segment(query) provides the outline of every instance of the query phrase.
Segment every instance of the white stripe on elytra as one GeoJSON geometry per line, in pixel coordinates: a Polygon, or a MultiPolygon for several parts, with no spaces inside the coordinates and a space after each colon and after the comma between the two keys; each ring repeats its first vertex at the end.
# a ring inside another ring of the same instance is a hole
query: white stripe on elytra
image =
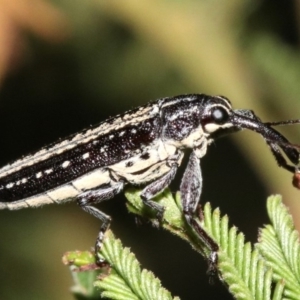
{"type": "Polygon", "coordinates": [[[105,121],[97,127],[93,129],[88,130],[83,133],[79,133],[74,136],[71,140],[65,140],[54,145],[48,149],[44,148],[32,155],[29,155],[12,163],[7,165],[0,169],[0,178],[6,176],[23,168],[45,160],[49,158],[54,155],[60,154],[81,144],[86,143],[98,137],[106,134],[109,132],[117,130],[131,124],[137,124],[155,115],[159,110],[156,103],[151,106],[142,107],[133,114],[129,112],[121,117],[117,115],[112,123],[105,121]]]}

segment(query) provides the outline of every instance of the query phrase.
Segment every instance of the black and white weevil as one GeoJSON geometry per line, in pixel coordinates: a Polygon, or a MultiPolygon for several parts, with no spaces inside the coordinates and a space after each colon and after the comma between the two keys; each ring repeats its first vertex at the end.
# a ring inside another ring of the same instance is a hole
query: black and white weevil
{"type": "Polygon", "coordinates": [[[109,216],[97,209],[93,205],[114,197],[128,184],[145,186],[141,194],[144,204],[155,210],[159,219],[161,219],[165,209],[151,199],[168,186],[173,179],[181,163],[186,148],[191,148],[192,152],[181,182],[180,188],[184,217],[212,252],[209,261],[211,272],[216,267],[218,246],[202,229],[194,217],[201,194],[202,180],[200,160],[206,153],[208,147],[216,137],[243,129],[249,129],[262,135],[279,165],[294,174],[299,160],[299,152],[278,132],[270,126],[292,123],[300,121],[288,121],[273,123],[263,123],[251,110],[233,110],[230,101],[222,96],[209,96],[202,94],[192,94],[160,99],[109,119],[97,125],[43,148],[39,151],[5,166],[0,171],[0,208],[13,210],[53,203],[63,203],[74,199],[82,209],[100,219],[102,223],[96,242],[96,261],[101,264],[101,258],[97,256],[102,243],[103,235],[109,226],[111,220],[109,216]],[[293,163],[288,164],[282,153],[293,163]]]}

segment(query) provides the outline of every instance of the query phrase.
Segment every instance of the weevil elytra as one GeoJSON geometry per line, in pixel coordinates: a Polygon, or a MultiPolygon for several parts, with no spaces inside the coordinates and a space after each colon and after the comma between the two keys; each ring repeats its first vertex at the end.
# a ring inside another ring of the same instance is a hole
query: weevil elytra
{"type": "MultiPolygon", "coordinates": [[[[75,200],[82,209],[100,219],[102,223],[96,242],[96,253],[99,253],[103,236],[111,221],[110,217],[93,206],[102,201],[112,198],[123,190],[124,186],[128,184],[145,186],[141,194],[144,204],[155,210],[159,219],[163,216],[164,208],[152,200],[154,196],[167,187],[173,179],[181,163],[186,148],[192,149],[188,164],[185,170],[180,187],[183,211],[187,223],[191,225],[211,251],[210,268],[212,272],[217,261],[218,247],[195,220],[194,216],[201,195],[202,183],[200,160],[206,153],[208,145],[219,136],[243,129],[248,129],[259,133],[267,143],[279,166],[294,173],[299,160],[299,152],[291,143],[271,126],[285,124],[299,121],[287,121],[275,123],[263,123],[251,110],[233,110],[230,101],[222,96],[209,96],[202,94],[192,94],[160,99],[119,115],[58,142],[43,148],[39,151],[5,166],[0,171],[0,208],[13,210],[75,200]],[[291,164],[287,162],[283,154],[287,157],[291,164]]],[[[101,258],[97,256],[97,262],[101,263],[101,258]]]]}

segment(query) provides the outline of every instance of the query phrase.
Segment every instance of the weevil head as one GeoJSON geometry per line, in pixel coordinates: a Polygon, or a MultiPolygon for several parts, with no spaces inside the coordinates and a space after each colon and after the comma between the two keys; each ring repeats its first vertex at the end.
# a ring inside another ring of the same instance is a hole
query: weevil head
{"type": "Polygon", "coordinates": [[[224,130],[224,131],[239,130],[239,128],[235,128],[230,120],[232,113],[231,103],[227,98],[219,96],[213,97],[201,94],[197,95],[192,95],[184,95],[166,99],[165,98],[161,104],[161,108],[163,121],[163,136],[168,140],[173,141],[176,147],[181,147],[195,148],[195,144],[197,144],[198,140],[209,140],[211,135],[224,130]]]}
{"type": "Polygon", "coordinates": [[[195,150],[197,155],[199,158],[205,155],[207,147],[213,139],[219,136],[233,131],[240,130],[240,128],[234,127],[229,117],[233,114],[230,101],[227,98],[219,96],[213,97],[200,94],[194,95],[186,95],[178,96],[173,98],[163,99],[161,103],[161,112],[163,128],[162,136],[165,142],[177,148],[191,148],[195,150]]]}
{"type": "Polygon", "coordinates": [[[287,139],[267,123],[263,123],[251,110],[243,110],[239,109],[233,110],[230,102],[226,97],[220,96],[208,96],[202,94],[198,95],[185,95],[167,99],[162,104],[164,129],[163,136],[170,140],[176,147],[200,149],[199,156],[205,155],[207,145],[217,138],[244,129],[248,129],[258,133],[264,138],[276,160],[279,165],[292,172],[294,171],[294,167],[288,165],[285,160],[281,152],[285,153],[287,157],[294,165],[298,165],[299,161],[299,153],[297,149],[291,145],[287,139]]]}

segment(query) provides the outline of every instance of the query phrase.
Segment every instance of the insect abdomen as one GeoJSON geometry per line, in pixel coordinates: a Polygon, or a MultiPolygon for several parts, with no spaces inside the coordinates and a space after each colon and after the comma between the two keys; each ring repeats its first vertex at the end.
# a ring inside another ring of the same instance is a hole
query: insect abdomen
{"type": "MultiPolygon", "coordinates": [[[[51,156],[44,160],[35,163],[33,159],[32,165],[26,165],[14,172],[9,169],[2,173],[0,179],[0,203],[9,203],[32,197],[38,195],[42,195],[51,190],[57,190],[58,186],[63,192],[59,193],[66,198],[74,197],[81,191],[80,187],[74,186],[73,182],[85,180],[88,187],[90,180],[95,180],[98,171],[99,180],[105,181],[109,175],[105,169],[109,166],[138,154],[144,148],[159,137],[161,130],[159,117],[158,116],[144,120],[139,124],[134,125],[130,124],[106,134],[93,139],[85,143],[80,143],[74,148],[69,150],[67,149],[61,153],[53,152],[51,156]]],[[[5,207],[0,204],[0,209],[5,207]]],[[[48,201],[44,198],[43,203],[48,201]]]]}

